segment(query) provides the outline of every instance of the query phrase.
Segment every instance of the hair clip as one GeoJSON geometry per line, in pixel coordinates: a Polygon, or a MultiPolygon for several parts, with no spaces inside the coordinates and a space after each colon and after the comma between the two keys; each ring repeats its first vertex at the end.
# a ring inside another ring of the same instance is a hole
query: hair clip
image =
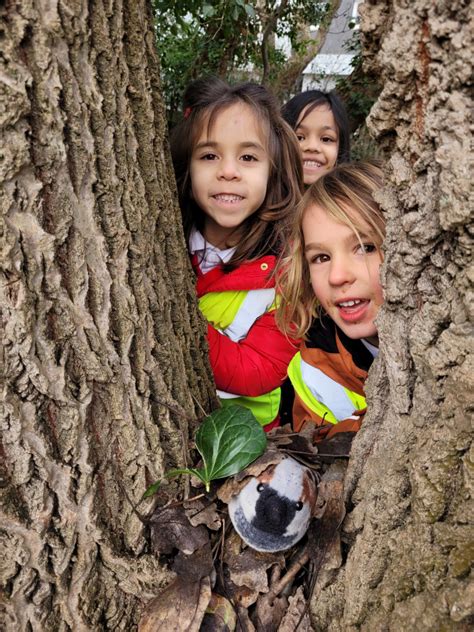
{"type": "Polygon", "coordinates": [[[187,107],[186,109],[185,107],[184,113],[183,115],[185,119],[187,119],[191,113],[192,109],[191,107],[187,107]]]}

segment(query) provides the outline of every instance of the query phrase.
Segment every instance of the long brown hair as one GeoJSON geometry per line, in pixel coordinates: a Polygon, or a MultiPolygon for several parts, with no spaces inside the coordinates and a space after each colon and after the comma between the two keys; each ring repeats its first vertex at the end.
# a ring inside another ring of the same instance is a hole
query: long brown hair
{"type": "Polygon", "coordinates": [[[348,225],[361,241],[360,235],[367,231],[367,224],[371,230],[371,237],[380,252],[385,235],[385,219],[378,204],[374,199],[374,193],[382,187],[382,170],[380,164],[373,162],[361,162],[341,165],[322,177],[309,187],[298,206],[290,228],[286,251],[279,264],[277,274],[277,286],[281,296],[281,302],[276,314],[276,321],[282,330],[293,337],[302,338],[307,334],[313,320],[317,315],[318,302],[312,288],[309,268],[304,252],[304,239],[302,229],[303,218],[308,208],[314,205],[320,206],[336,221],[348,225]]]}
{"type": "Polygon", "coordinates": [[[299,147],[294,132],[280,115],[278,103],[272,94],[264,87],[253,83],[244,83],[232,86],[215,76],[197,80],[188,86],[184,96],[184,119],[171,133],[171,148],[186,239],[188,241],[193,226],[202,231],[205,214],[195,202],[191,194],[190,163],[194,147],[205,125],[209,131],[219,112],[237,103],[245,104],[251,108],[263,130],[268,129],[266,147],[270,160],[270,171],[266,195],[262,204],[244,223],[243,232],[232,258],[223,268],[228,272],[243,262],[253,260],[265,254],[278,254],[282,248],[281,228],[300,200],[303,188],[302,168],[299,147]]]}

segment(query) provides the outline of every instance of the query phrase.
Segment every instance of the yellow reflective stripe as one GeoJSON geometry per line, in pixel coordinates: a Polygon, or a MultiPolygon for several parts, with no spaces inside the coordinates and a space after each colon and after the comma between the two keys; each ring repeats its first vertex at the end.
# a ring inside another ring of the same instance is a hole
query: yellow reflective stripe
{"type": "Polygon", "coordinates": [[[271,308],[275,298],[275,288],[260,289],[248,291],[246,296],[232,322],[222,332],[234,342],[238,342],[246,337],[253,324],[264,314],[271,308]]]}
{"type": "Polygon", "coordinates": [[[220,401],[223,407],[231,405],[239,404],[251,410],[260,424],[264,426],[272,422],[278,415],[281,397],[281,389],[277,388],[270,392],[259,396],[253,397],[241,396],[233,398],[220,398],[220,401]]]}
{"type": "Polygon", "coordinates": [[[362,396],[357,393],[350,390],[344,387],[345,392],[353,404],[354,406],[354,411],[361,410],[365,409],[367,405],[365,397],[362,396]]]}
{"type": "Polygon", "coordinates": [[[288,374],[295,390],[309,409],[316,413],[319,417],[323,418],[331,423],[337,423],[352,416],[356,410],[363,410],[367,405],[365,397],[339,384],[320,370],[304,362],[301,357],[301,353],[298,353],[290,363],[288,370],[288,374]],[[303,363],[306,369],[311,370],[311,375],[319,380],[318,384],[311,385],[321,393],[321,397],[329,401],[333,400],[334,406],[339,409],[339,416],[334,415],[334,411],[323,403],[319,401],[304,379],[302,369],[303,363]],[[339,399],[336,401],[337,396],[338,390],[340,393],[339,399]]]}
{"type": "Polygon", "coordinates": [[[300,365],[301,371],[301,378],[312,394],[313,398],[329,409],[337,420],[340,421],[351,417],[354,411],[354,404],[348,396],[344,387],[338,382],[330,377],[319,368],[301,359],[300,365]]]}
{"type": "MultiPolygon", "coordinates": [[[[278,305],[280,298],[275,296],[270,306],[267,300],[261,298],[269,295],[270,291],[275,292],[273,288],[256,290],[211,292],[204,295],[199,299],[199,307],[208,322],[225,335],[227,329],[230,338],[236,342],[245,337],[251,327],[257,318],[269,311],[273,311],[278,305]],[[246,297],[250,305],[248,317],[244,318],[246,314],[242,313],[242,318],[236,323],[236,327],[239,331],[232,333],[231,327],[241,308],[245,308],[246,297]],[[252,293],[255,298],[255,312],[253,315],[251,307],[252,293]],[[245,325],[243,321],[247,321],[248,328],[244,333],[245,325]]],[[[225,406],[239,404],[249,408],[254,414],[259,423],[264,426],[272,422],[278,416],[281,397],[281,389],[277,388],[270,392],[256,397],[241,396],[220,398],[221,404],[225,406]]]]}
{"type": "Polygon", "coordinates": [[[239,291],[210,292],[199,298],[199,308],[206,319],[215,329],[223,330],[231,324],[247,295],[248,291],[243,290],[239,291]]]}
{"type": "Polygon", "coordinates": [[[303,380],[301,372],[301,354],[299,351],[291,361],[288,368],[288,376],[296,392],[307,407],[318,415],[322,419],[326,422],[334,424],[338,423],[338,421],[331,411],[314,397],[310,390],[303,380]]]}
{"type": "MultiPolygon", "coordinates": [[[[345,414],[338,419],[334,413],[326,405],[319,401],[304,380],[302,373],[302,362],[301,353],[297,353],[291,361],[288,370],[288,374],[295,390],[308,408],[327,421],[331,423],[335,423],[351,416],[354,411],[366,409],[366,401],[365,397],[344,387],[325,375],[321,375],[322,372],[318,369],[317,370],[321,377],[328,382],[327,386],[333,386],[341,389],[353,407],[353,410],[347,410],[345,414]]],[[[321,389],[325,387],[320,385],[321,389]]],[[[306,364],[305,366],[311,366],[306,364]]]]}

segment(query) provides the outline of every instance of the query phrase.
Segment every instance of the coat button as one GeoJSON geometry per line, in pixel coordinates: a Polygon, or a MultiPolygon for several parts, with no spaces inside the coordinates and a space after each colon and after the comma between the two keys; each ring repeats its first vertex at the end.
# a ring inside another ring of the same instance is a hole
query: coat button
{"type": "Polygon", "coordinates": [[[262,271],[263,271],[267,270],[269,266],[268,265],[267,263],[262,263],[261,266],[260,265],[262,271]]]}

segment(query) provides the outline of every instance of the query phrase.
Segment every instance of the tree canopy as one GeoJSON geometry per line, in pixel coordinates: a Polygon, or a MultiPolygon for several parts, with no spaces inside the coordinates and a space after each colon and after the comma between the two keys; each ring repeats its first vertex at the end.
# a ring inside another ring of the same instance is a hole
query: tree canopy
{"type": "Polygon", "coordinates": [[[162,67],[163,91],[170,121],[174,121],[181,97],[187,84],[199,75],[211,74],[237,80],[250,78],[271,86],[278,96],[285,97],[294,86],[304,68],[314,55],[323,39],[324,30],[330,21],[340,2],[315,2],[311,0],[268,0],[261,2],[254,0],[221,0],[211,3],[204,0],[192,0],[171,3],[166,0],[154,0],[157,45],[162,67]],[[276,38],[285,38],[289,46],[275,46],[276,38]]]}

